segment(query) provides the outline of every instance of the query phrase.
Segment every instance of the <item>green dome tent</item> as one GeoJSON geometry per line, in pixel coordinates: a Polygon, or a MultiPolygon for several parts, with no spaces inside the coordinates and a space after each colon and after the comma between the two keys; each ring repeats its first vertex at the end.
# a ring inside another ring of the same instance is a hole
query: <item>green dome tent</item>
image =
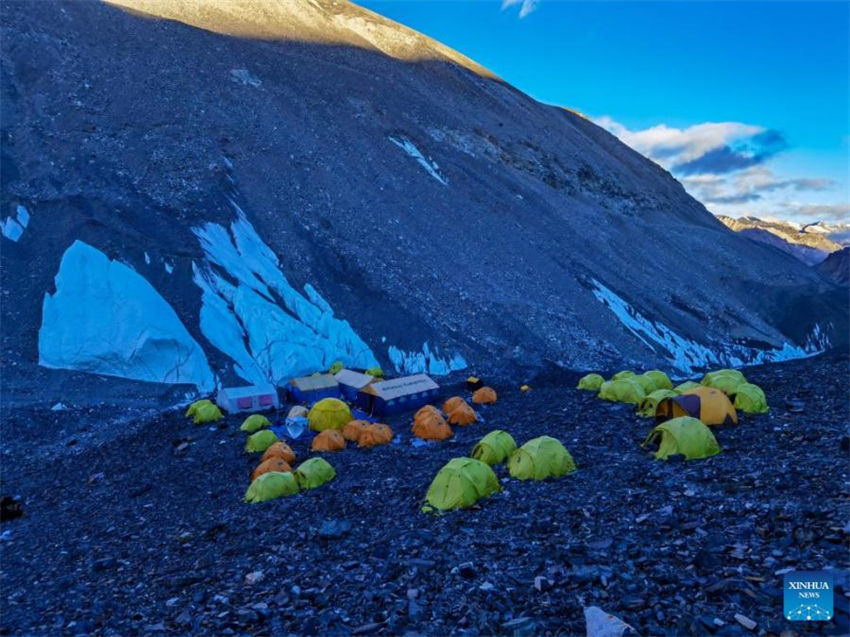
{"type": "Polygon", "coordinates": [[[741,371],[730,369],[724,369],[713,372],[708,372],[701,381],[702,385],[721,390],[727,395],[731,395],[735,394],[735,390],[738,386],[748,382],[741,371]]]}
{"type": "Polygon", "coordinates": [[[643,376],[648,377],[653,381],[656,390],[659,389],[664,389],[671,390],[673,387],[671,380],[665,372],[658,370],[651,370],[644,373],[643,376]]]}
{"type": "Polygon", "coordinates": [[[320,457],[314,457],[303,462],[294,470],[294,475],[301,489],[311,489],[319,487],[335,478],[336,472],[332,465],[320,457]]]}
{"type": "Polygon", "coordinates": [[[350,409],[346,403],[341,400],[334,398],[325,398],[315,403],[308,413],[309,426],[311,430],[319,432],[329,429],[341,429],[349,422],[353,419],[351,413],[350,409]]]}
{"type": "Polygon", "coordinates": [[[582,377],[578,382],[577,389],[592,391],[598,391],[601,386],[605,381],[601,375],[595,373],[591,373],[582,377]]]}
{"type": "Polygon", "coordinates": [[[608,381],[601,386],[599,391],[598,398],[614,402],[628,403],[637,405],[645,398],[646,393],[641,385],[630,377],[624,379],[608,381]]]}
{"type": "Polygon", "coordinates": [[[737,409],[746,413],[767,413],[768,407],[765,394],[761,388],[754,384],[748,383],[744,383],[737,386],[735,392],[734,407],[737,409]]]}
{"type": "Polygon", "coordinates": [[[344,369],[343,362],[338,360],[331,364],[327,372],[331,374],[335,374],[344,369]]]}
{"type": "Polygon", "coordinates": [[[246,440],[245,447],[244,446],[246,452],[255,453],[265,452],[272,444],[279,441],[279,439],[275,433],[268,429],[263,429],[249,436],[246,440]]]}
{"type": "Polygon", "coordinates": [[[509,433],[501,430],[494,430],[485,435],[475,446],[472,450],[471,457],[491,465],[504,462],[517,447],[515,441],[509,433]]]}
{"type": "Polygon", "coordinates": [[[696,388],[701,387],[700,383],[692,381],[686,381],[674,387],[674,390],[680,393],[686,391],[696,388]]]}
{"type": "Polygon", "coordinates": [[[575,462],[563,444],[558,440],[548,436],[542,436],[537,438],[530,440],[512,453],[508,461],[508,468],[511,476],[520,480],[543,480],[550,477],[559,477],[576,470],[575,462]]]}
{"type": "Polygon", "coordinates": [[[619,380],[635,376],[635,372],[624,370],[613,375],[611,380],[619,380]]]}
{"type": "Polygon", "coordinates": [[[655,458],[665,460],[671,455],[678,454],[684,455],[686,459],[702,459],[718,454],[721,450],[714,436],[708,426],[696,418],[688,417],[679,417],[667,421],[653,428],[642,445],[645,447],[658,441],[659,447],[655,454],[655,458]]]}
{"type": "Polygon", "coordinates": [[[199,408],[208,405],[213,405],[212,401],[208,399],[202,399],[192,403],[187,409],[185,413],[185,417],[193,417],[199,408]]]}
{"type": "Polygon", "coordinates": [[[292,473],[274,472],[270,472],[258,476],[250,485],[246,492],[243,500],[247,503],[257,503],[281,497],[297,494],[299,491],[298,483],[292,473]]]}
{"type": "Polygon", "coordinates": [[[240,427],[240,430],[245,432],[252,433],[257,432],[258,430],[267,428],[271,426],[270,421],[265,416],[258,414],[253,414],[247,418],[240,427]]]}
{"type": "Polygon", "coordinates": [[[426,503],[423,507],[424,513],[435,509],[442,511],[473,506],[481,498],[488,497],[500,490],[498,479],[489,465],[476,459],[470,458],[453,458],[436,475],[429,488],[426,495],[426,503]]]}
{"type": "Polygon", "coordinates": [[[678,392],[668,389],[660,389],[652,392],[642,400],[637,409],[637,414],[642,417],[649,418],[655,418],[658,403],[665,399],[678,395],[678,392]]]}

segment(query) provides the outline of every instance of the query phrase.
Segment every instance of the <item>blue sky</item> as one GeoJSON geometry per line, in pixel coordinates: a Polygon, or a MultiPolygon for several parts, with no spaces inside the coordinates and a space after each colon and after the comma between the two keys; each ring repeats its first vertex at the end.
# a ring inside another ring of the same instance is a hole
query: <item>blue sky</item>
{"type": "Polygon", "coordinates": [[[362,5],[424,33],[464,53],[535,98],[581,111],[675,174],[713,212],[735,216],[750,214],[806,221],[850,222],[850,3],[838,0],[826,2],[639,1],[495,0],[359,0],[362,5]]]}

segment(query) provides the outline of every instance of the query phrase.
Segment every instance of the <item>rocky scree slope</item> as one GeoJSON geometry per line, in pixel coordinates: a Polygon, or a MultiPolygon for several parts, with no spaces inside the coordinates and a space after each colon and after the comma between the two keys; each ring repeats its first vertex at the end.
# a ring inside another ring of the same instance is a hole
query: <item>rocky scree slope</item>
{"type": "Polygon", "coordinates": [[[536,367],[546,360],[577,368],[625,364],[695,366],[788,358],[846,342],[846,304],[838,289],[788,256],[730,233],[666,172],[578,114],[536,102],[456,52],[350,3],[312,0],[265,5],[248,2],[122,2],[123,7],[91,2],[51,3],[5,2],[2,6],[2,82],[3,346],[6,395],[37,385],[39,400],[82,386],[105,393],[125,386],[47,367],[202,387],[298,373],[341,356],[349,365],[375,361],[393,371],[536,367]],[[174,318],[148,331],[152,291],[174,310],[174,318]],[[304,342],[315,333],[317,348],[304,342]]]}

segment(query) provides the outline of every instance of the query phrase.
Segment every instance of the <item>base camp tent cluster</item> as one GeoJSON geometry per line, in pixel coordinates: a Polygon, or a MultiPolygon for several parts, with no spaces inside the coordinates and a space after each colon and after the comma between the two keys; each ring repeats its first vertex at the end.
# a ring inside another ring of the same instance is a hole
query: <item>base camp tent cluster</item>
{"type": "Polygon", "coordinates": [[[653,418],[660,424],[653,428],[645,440],[642,446],[659,445],[654,457],[660,459],[679,454],[688,459],[706,458],[719,453],[720,448],[709,427],[738,424],[738,411],[752,414],[768,412],[765,393],[756,385],[749,383],[740,370],[723,369],[704,374],[701,382],[686,381],[674,387],[668,376],[657,369],[639,375],[629,371],[621,371],[608,380],[596,373],[587,374],[580,379],[577,386],[579,390],[596,391],[599,399],[635,405],[637,414],[642,417],[653,418]]]}

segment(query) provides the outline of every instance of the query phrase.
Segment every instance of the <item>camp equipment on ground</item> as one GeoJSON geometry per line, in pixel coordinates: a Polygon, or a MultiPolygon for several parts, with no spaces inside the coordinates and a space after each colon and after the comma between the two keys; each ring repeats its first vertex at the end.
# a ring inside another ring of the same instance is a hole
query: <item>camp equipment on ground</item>
{"type": "Polygon", "coordinates": [[[281,458],[269,458],[269,459],[262,461],[254,470],[251,475],[251,479],[252,481],[261,475],[271,472],[291,472],[291,467],[288,462],[287,462],[281,458]]]}
{"type": "Polygon", "coordinates": [[[345,440],[354,442],[358,441],[365,427],[367,427],[370,423],[364,420],[356,419],[347,423],[342,430],[342,435],[345,440]]]}
{"type": "Polygon", "coordinates": [[[271,426],[271,422],[264,416],[260,414],[253,414],[244,420],[239,430],[250,433],[253,433],[261,429],[267,428],[271,426]]]}
{"type": "Polygon", "coordinates": [[[734,399],[734,407],[737,409],[746,413],[767,413],[768,407],[765,394],[761,388],[754,384],[748,383],[744,383],[737,386],[734,399]]]}
{"type": "Polygon", "coordinates": [[[728,395],[734,395],[736,387],[747,382],[742,372],[732,369],[722,369],[717,371],[706,373],[701,382],[701,385],[721,390],[728,395]]]}
{"type": "Polygon", "coordinates": [[[655,453],[655,458],[665,460],[671,455],[680,454],[687,459],[700,459],[710,457],[720,452],[720,448],[713,434],[707,426],[698,419],[686,416],[672,419],[660,424],[653,428],[642,445],[644,447],[656,443],[660,446],[655,453]]]}
{"type": "Polygon", "coordinates": [[[200,424],[218,421],[224,417],[219,408],[214,404],[208,401],[203,404],[197,406],[193,411],[193,422],[196,424],[200,424]]]}
{"type": "Polygon", "coordinates": [[[288,472],[269,472],[261,475],[252,481],[244,497],[245,503],[254,503],[261,502],[281,497],[293,495],[299,493],[299,486],[296,479],[292,473],[288,472]]]}
{"type": "Polygon", "coordinates": [[[437,409],[430,405],[426,405],[419,410],[415,415],[412,431],[418,438],[425,440],[444,440],[452,436],[453,432],[451,428],[437,409]]]}
{"type": "Polygon", "coordinates": [[[366,413],[375,416],[381,416],[413,410],[435,400],[439,391],[439,385],[426,374],[418,374],[409,376],[373,382],[358,392],[355,404],[366,413]]]}
{"type": "Polygon", "coordinates": [[[633,404],[637,405],[645,398],[646,394],[642,386],[631,377],[628,377],[618,380],[607,381],[602,384],[599,391],[598,398],[609,401],[633,404]]]}
{"type": "Polygon", "coordinates": [[[332,364],[328,370],[328,374],[336,374],[341,371],[344,367],[342,361],[337,360],[332,364]]]}
{"type": "Polygon", "coordinates": [[[287,385],[287,390],[291,399],[295,402],[313,404],[318,402],[326,398],[339,398],[341,394],[339,384],[336,379],[332,374],[324,373],[291,379],[287,385]]]}
{"type": "Polygon", "coordinates": [[[382,369],[378,366],[366,369],[364,373],[371,376],[375,378],[384,378],[384,373],[382,369]]]}
{"type": "Polygon", "coordinates": [[[543,436],[530,440],[510,454],[507,465],[511,476],[520,480],[543,480],[550,477],[559,477],[576,470],[575,462],[563,444],[557,439],[547,436],[543,436]]]}
{"type": "Polygon", "coordinates": [[[448,415],[447,419],[450,424],[464,426],[470,425],[478,421],[477,413],[465,401],[461,404],[456,406],[448,415]]]}
{"type": "Polygon", "coordinates": [[[287,414],[287,418],[308,418],[309,410],[305,407],[301,405],[296,405],[291,408],[287,414]]]}
{"type": "Polygon", "coordinates": [[[524,384],[520,386],[520,391],[524,393],[530,392],[531,388],[529,385],[525,384],[524,384]]]}
{"type": "Polygon", "coordinates": [[[466,386],[467,390],[473,392],[480,388],[484,386],[483,382],[480,378],[473,376],[469,376],[466,381],[466,386]]]}
{"type": "Polygon", "coordinates": [[[346,442],[339,430],[333,429],[326,429],[315,436],[311,444],[311,450],[315,452],[331,452],[345,450],[346,442]]]}
{"type": "Polygon", "coordinates": [[[357,395],[361,390],[376,380],[374,376],[347,369],[343,369],[333,375],[337,381],[342,397],[352,403],[356,401],[357,395]]]}
{"type": "Polygon", "coordinates": [[[472,402],[476,404],[491,404],[497,402],[497,393],[490,387],[485,386],[478,389],[472,394],[472,402]]]}
{"type": "Polygon", "coordinates": [[[658,403],[665,399],[677,396],[678,392],[668,389],[659,389],[651,393],[642,400],[637,409],[637,413],[640,417],[649,418],[654,418],[656,414],[658,403]]]}
{"type": "Polygon", "coordinates": [[[442,408],[443,413],[448,414],[456,407],[462,404],[467,404],[464,398],[460,396],[452,396],[443,403],[442,408]]]}
{"type": "Polygon", "coordinates": [[[679,395],[663,399],[658,403],[656,411],[656,421],[661,422],[683,416],[689,416],[700,420],[709,426],[738,424],[738,418],[735,409],[727,396],[721,390],[703,386],[681,392],[679,395]]]}
{"type": "Polygon", "coordinates": [[[313,405],[309,412],[308,416],[309,426],[311,430],[318,431],[323,431],[327,429],[342,429],[346,424],[352,420],[351,411],[347,404],[340,400],[335,398],[324,398],[313,405]]]}
{"type": "Polygon", "coordinates": [[[672,382],[665,372],[658,370],[650,370],[643,373],[642,376],[650,378],[652,380],[655,387],[654,391],[660,389],[667,389],[669,390],[673,388],[672,382]]]}
{"type": "Polygon", "coordinates": [[[601,386],[605,381],[601,374],[591,373],[582,377],[578,382],[577,389],[591,391],[598,391],[601,386]]]}
{"type": "Polygon", "coordinates": [[[502,430],[493,430],[483,437],[473,448],[470,455],[474,458],[483,462],[489,465],[505,462],[513,451],[517,448],[514,439],[509,433],[502,430]]]}
{"type": "Polygon", "coordinates": [[[268,429],[263,429],[249,436],[246,440],[245,447],[245,451],[255,453],[265,452],[271,445],[279,441],[277,435],[272,431],[268,429]]]}
{"type": "Polygon", "coordinates": [[[364,448],[387,444],[392,442],[394,435],[390,427],[385,424],[378,423],[368,424],[363,430],[358,441],[358,447],[364,448]]]}
{"type": "Polygon", "coordinates": [[[221,388],[216,397],[216,402],[218,406],[230,413],[264,411],[279,408],[280,404],[276,386],[269,384],[262,385],[221,388]]]}
{"type": "Polygon", "coordinates": [[[307,460],[302,463],[295,469],[294,474],[301,489],[312,489],[320,486],[333,479],[336,475],[336,471],[327,461],[320,457],[315,457],[307,460]]]}
{"type": "Polygon", "coordinates": [[[632,377],[636,375],[635,372],[624,370],[613,375],[611,380],[620,380],[632,377]]]}
{"type": "Polygon", "coordinates": [[[194,417],[196,413],[199,408],[208,405],[213,405],[212,401],[208,399],[202,399],[192,403],[187,409],[184,415],[188,418],[190,417],[194,417]]]}
{"type": "Polygon", "coordinates": [[[293,451],[287,443],[279,440],[268,447],[261,458],[261,462],[273,458],[280,458],[291,464],[295,463],[296,457],[293,451]]]}
{"type": "Polygon", "coordinates": [[[428,489],[426,496],[426,504],[422,511],[438,510],[442,511],[473,506],[479,499],[492,495],[500,490],[498,479],[489,465],[473,458],[453,458],[438,472],[428,489]]]}
{"type": "Polygon", "coordinates": [[[680,393],[688,390],[696,388],[701,387],[700,383],[692,381],[686,381],[676,386],[675,385],[674,390],[680,393]]]}

